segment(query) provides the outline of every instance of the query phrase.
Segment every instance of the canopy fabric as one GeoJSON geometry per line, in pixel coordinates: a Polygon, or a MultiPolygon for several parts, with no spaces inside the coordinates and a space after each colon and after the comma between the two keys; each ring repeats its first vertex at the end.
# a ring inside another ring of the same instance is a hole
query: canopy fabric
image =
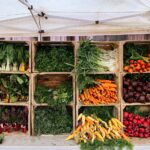
{"type": "MultiPolygon", "coordinates": [[[[77,35],[107,35],[130,34],[140,34],[150,33],[150,0],[58,0],[60,1],[54,0],[24,0],[29,4],[33,6],[34,10],[33,11],[35,18],[39,24],[39,17],[37,16],[37,12],[44,12],[49,19],[42,18],[40,19],[41,25],[41,29],[44,30],[43,36],[59,35],[66,35],[70,36],[77,35]],[[97,25],[95,21],[99,21],[97,25]]],[[[39,31],[30,12],[26,6],[22,4],[19,0],[1,0],[0,9],[0,37],[13,36],[13,37],[18,36],[39,36],[38,30],[39,31]]]]}

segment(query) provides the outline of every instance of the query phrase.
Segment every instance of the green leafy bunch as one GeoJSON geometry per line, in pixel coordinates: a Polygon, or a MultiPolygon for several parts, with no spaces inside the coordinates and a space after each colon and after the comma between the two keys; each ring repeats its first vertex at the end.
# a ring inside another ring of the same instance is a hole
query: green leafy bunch
{"type": "Polygon", "coordinates": [[[29,52],[24,44],[16,43],[0,43],[0,53],[1,53],[0,57],[0,61],[1,65],[3,63],[9,62],[10,64],[17,63],[19,66],[22,63],[28,64],[29,56],[29,52]]]}
{"type": "Polygon", "coordinates": [[[1,86],[5,89],[5,95],[9,95],[10,97],[14,96],[18,97],[19,96],[28,96],[28,91],[29,81],[27,76],[25,75],[17,75],[13,74],[11,75],[7,75],[1,74],[0,77],[0,82],[1,86]]]}
{"type": "Polygon", "coordinates": [[[0,109],[0,119],[1,123],[12,123],[10,124],[15,123],[26,125],[28,124],[28,108],[26,107],[21,107],[23,106],[20,107],[16,106],[18,107],[14,106],[1,106],[0,109]]]}
{"type": "Polygon", "coordinates": [[[114,108],[111,106],[107,107],[101,106],[94,107],[90,106],[92,107],[84,107],[83,111],[83,115],[84,114],[87,116],[93,115],[100,118],[105,121],[107,121],[111,119],[113,116],[114,118],[113,112],[114,108]]]}
{"type": "Polygon", "coordinates": [[[37,85],[35,93],[35,99],[37,103],[47,103],[51,106],[56,106],[65,105],[72,101],[73,97],[72,88],[72,86],[69,81],[64,81],[64,82],[54,89],[49,89],[49,88],[39,84],[37,85]]]}
{"type": "Polygon", "coordinates": [[[123,139],[113,139],[109,140],[111,139],[107,139],[103,142],[101,142],[97,140],[96,139],[93,143],[91,142],[84,143],[84,142],[80,144],[80,149],[83,150],[122,150],[124,149],[129,150],[133,150],[133,145],[129,142],[123,139]]]}
{"type": "Polygon", "coordinates": [[[36,65],[36,69],[40,72],[69,72],[73,70],[74,64],[74,57],[73,50],[71,46],[61,46],[57,47],[53,46],[54,47],[48,46],[40,46],[37,51],[35,59],[36,65]]]}
{"type": "Polygon", "coordinates": [[[68,113],[67,109],[64,105],[63,107],[38,107],[35,111],[35,121],[34,119],[35,127],[35,133],[39,135],[42,134],[57,134],[70,133],[72,129],[72,118],[68,113]]]}
{"type": "Polygon", "coordinates": [[[134,113],[132,114],[138,115],[144,117],[150,116],[150,112],[142,110],[141,110],[139,106],[129,106],[125,108],[125,112],[126,111],[130,113],[134,113]]]}

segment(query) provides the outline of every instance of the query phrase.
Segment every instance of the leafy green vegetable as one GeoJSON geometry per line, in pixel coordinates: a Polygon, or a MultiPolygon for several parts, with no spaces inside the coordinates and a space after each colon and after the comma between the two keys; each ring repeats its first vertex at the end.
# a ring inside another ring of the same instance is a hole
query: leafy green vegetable
{"type": "Polygon", "coordinates": [[[95,80],[97,79],[101,79],[114,80],[114,77],[116,77],[112,74],[108,74],[110,75],[105,74],[97,75],[95,74],[91,75],[87,74],[85,75],[79,75],[78,78],[77,82],[78,86],[79,93],[83,93],[81,92],[86,88],[93,86],[94,83],[95,85],[95,80]]]}
{"type": "Polygon", "coordinates": [[[69,81],[64,81],[64,82],[57,87],[58,88],[53,89],[49,89],[49,88],[39,84],[36,88],[35,95],[35,99],[37,103],[47,103],[51,106],[56,106],[65,105],[69,103],[73,99],[72,86],[69,81]]]}
{"type": "Polygon", "coordinates": [[[35,118],[34,122],[35,126],[35,133],[39,135],[42,134],[55,134],[70,133],[72,129],[73,125],[72,124],[72,118],[68,113],[67,109],[64,105],[62,108],[62,106],[60,107],[38,107],[35,111],[35,118]]]}
{"type": "Polygon", "coordinates": [[[72,46],[58,46],[60,47],[54,46],[39,46],[37,51],[35,60],[36,64],[36,69],[40,72],[53,72],[51,71],[58,72],[69,72],[73,70],[74,63],[74,59],[73,48],[72,46]]]}
{"type": "Polygon", "coordinates": [[[29,62],[28,63],[29,59],[29,50],[28,52],[27,48],[24,43],[9,43],[3,42],[1,43],[0,44],[0,54],[1,52],[0,60],[0,64],[1,66],[3,62],[4,63],[6,64],[6,70],[9,70],[7,71],[11,70],[10,65],[12,65],[16,63],[18,66],[22,63],[25,63],[27,66],[29,62]]]}
{"type": "Polygon", "coordinates": [[[4,136],[5,137],[3,133],[1,133],[0,136],[0,144],[2,144],[4,140],[4,136]]]}
{"type": "Polygon", "coordinates": [[[92,142],[83,143],[82,142],[80,146],[81,150],[114,150],[118,149],[119,150],[123,150],[125,148],[128,150],[133,150],[133,145],[129,142],[125,141],[127,140],[121,139],[110,139],[112,140],[106,139],[105,142],[101,142],[96,140],[92,143],[92,142]]]}
{"type": "Polygon", "coordinates": [[[129,60],[131,59],[136,60],[143,60],[147,62],[148,60],[149,59],[143,56],[146,56],[147,49],[149,49],[148,44],[145,44],[137,45],[133,43],[126,43],[124,47],[124,61],[125,65],[128,65],[129,64],[129,60]]]}
{"type": "Polygon", "coordinates": [[[16,123],[26,125],[28,124],[28,108],[26,107],[19,106],[21,107],[15,106],[1,106],[0,109],[0,123],[16,123]]]}
{"type": "Polygon", "coordinates": [[[129,106],[125,108],[125,112],[126,111],[130,113],[133,113],[137,115],[139,115],[143,117],[146,117],[150,115],[150,112],[145,111],[141,111],[139,106],[129,106]]]}
{"type": "Polygon", "coordinates": [[[28,95],[28,91],[29,81],[27,76],[25,75],[17,75],[13,74],[11,75],[7,75],[1,74],[0,77],[0,82],[1,86],[0,91],[0,98],[2,99],[6,98],[7,94],[10,98],[11,96],[14,100],[14,97],[17,97],[17,99],[21,99],[22,96],[26,97],[27,99],[28,95]]]}
{"type": "MultiPolygon", "coordinates": [[[[77,62],[76,69],[77,83],[79,91],[80,94],[84,88],[88,85],[90,85],[94,83],[93,77],[88,75],[89,73],[102,72],[109,71],[108,65],[104,65],[104,62],[108,62],[109,57],[107,60],[108,61],[104,60],[106,61],[103,60],[102,56],[104,56],[103,54],[103,50],[99,48],[95,45],[91,43],[92,42],[88,40],[86,41],[82,41],[80,44],[80,46],[77,53],[77,62]]],[[[104,55],[108,57],[110,56],[107,54],[104,55]]]]}
{"type": "Polygon", "coordinates": [[[111,119],[113,116],[114,118],[113,111],[114,107],[112,106],[107,107],[101,106],[94,107],[90,106],[92,107],[83,107],[83,114],[87,115],[88,116],[93,115],[98,117],[105,121],[107,121],[111,119]]]}

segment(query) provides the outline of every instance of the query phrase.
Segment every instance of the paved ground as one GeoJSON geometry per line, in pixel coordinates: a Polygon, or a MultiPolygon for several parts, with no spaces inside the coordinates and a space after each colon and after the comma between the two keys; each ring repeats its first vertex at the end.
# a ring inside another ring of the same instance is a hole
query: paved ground
{"type": "MultiPolygon", "coordinates": [[[[0,147],[0,150],[80,150],[79,145],[76,145],[74,141],[65,141],[66,135],[52,136],[54,135],[48,136],[44,136],[34,137],[19,135],[8,135],[10,136],[6,136],[4,142],[0,147]]],[[[134,150],[150,150],[150,138],[148,139],[134,139],[133,143],[135,144],[134,150]]]]}

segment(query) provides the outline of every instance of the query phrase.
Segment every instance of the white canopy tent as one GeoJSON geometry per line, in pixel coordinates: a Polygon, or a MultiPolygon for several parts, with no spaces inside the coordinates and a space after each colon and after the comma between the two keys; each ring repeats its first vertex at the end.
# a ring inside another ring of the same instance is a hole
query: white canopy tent
{"type": "Polygon", "coordinates": [[[18,0],[1,0],[0,9],[0,37],[13,36],[11,37],[20,36],[39,36],[39,30],[44,30],[43,36],[60,35],[93,35],[103,35],[132,34],[139,34],[150,33],[150,0],[58,0],[20,0],[29,6],[33,5],[33,10],[30,10],[33,12],[36,22],[36,24],[27,6],[23,4],[18,0]],[[47,20],[43,17],[39,17],[37,13],[41,14],[41,12],[44,12],[48,18],[47,20]],[[41,25],[40,29],[37,27],[41,25]]]}

